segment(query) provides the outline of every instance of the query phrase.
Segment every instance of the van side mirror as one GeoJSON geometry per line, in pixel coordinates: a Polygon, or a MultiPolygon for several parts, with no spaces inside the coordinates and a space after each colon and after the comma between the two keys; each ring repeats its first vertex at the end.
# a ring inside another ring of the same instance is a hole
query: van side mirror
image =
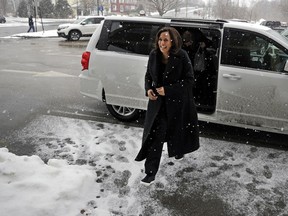
{"type": "Polygon", "coordinates": [[[284,72],[288,72],[288,58],[285,63],[284,70],[284,72]]]}

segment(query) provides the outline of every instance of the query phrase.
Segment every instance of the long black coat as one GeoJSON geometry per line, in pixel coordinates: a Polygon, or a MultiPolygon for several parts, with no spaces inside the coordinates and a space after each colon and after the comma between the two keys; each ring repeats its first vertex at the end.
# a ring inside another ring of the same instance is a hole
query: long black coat
{"type": "MultiPolygon", "coordinates": [[[[185,154],[197,150],[199,147],[199,130],[197,114],[193,96],[193,88],[194,82],[193,67],[186,51],[181,50],[176,54],[170,54],[166,68],[163,75],[163,84],[165,92],[165,97],[166,109],[168,120],[166,141],[168,145],[168,156],[172,157],[176,155],[185,154]]],[[[142,147],[135,160],[138,161],[144,160],[147,156],[150,143],[148,142],[151,129],[158,113],[161,107],[161,103],[162,97],[159,95],[157,101],[149,100],[145,119],[143,136],[142,141],[142,147]]],[[[145,83],[146,97],[147,95],[147,90],[152,89],[152,84],[158,83],[158,74],[161,58],[161,54],[154,50],[149,55],[147,70],[145,77],[145,83]]]]}

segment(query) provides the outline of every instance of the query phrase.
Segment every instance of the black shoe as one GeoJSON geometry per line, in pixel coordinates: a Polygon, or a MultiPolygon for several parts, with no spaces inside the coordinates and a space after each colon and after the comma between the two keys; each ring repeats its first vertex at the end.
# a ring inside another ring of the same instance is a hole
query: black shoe
{"type": "Polygon", "coordinates": [[[182,153],[181,155],[177,155],[176,154],[175,159],[179,161],[183,159],[184,157],[184,155],[182,153]]]}
{"type": "Polygon", "coordinates": [[[145,185],[148,186],[154,182],[155,178],[155,176],[153,175],[146,175],[141,181],[140,183],[145,185]]]}

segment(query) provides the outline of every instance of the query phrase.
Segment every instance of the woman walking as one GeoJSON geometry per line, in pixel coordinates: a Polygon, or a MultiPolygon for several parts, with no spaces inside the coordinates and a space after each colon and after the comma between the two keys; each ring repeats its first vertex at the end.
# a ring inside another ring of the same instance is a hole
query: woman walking
{"type": "Polygon", "coordinates": [[[150,185],[155,179],[156,174],[159,168],[162,151],[164,142],[167,142],[168,156],[177,159],[182,159],[186,153],[193,152],[199,148],[199,131],[197,114],[193,94],[194,78],[192,65],[187,53],[181,49],[182,43],[181,37],[177,30],[171,27],[164,27],[157,32],[155,43],[155,49],[150,52],[147,70],[145,77],[145,87],[146,95],[149,99],[145,120],[142,141],[142,146],[135,160],[140,161],[146,159],[145,164],[145,170],[146,176],[140,182],[146,185],[150,185]]]}

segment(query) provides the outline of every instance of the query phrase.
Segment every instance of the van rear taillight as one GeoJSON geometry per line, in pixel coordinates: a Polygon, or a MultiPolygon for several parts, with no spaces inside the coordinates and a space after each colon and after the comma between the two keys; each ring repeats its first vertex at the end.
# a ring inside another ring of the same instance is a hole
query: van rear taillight
{"type": "Polygon", "coordinates": [[[82,70],[87,70],[89,66],[90,54],[90,52],[87,52],[87,51],[83,53],[82,56],[81,62],[82,66],[82,70]]]}

